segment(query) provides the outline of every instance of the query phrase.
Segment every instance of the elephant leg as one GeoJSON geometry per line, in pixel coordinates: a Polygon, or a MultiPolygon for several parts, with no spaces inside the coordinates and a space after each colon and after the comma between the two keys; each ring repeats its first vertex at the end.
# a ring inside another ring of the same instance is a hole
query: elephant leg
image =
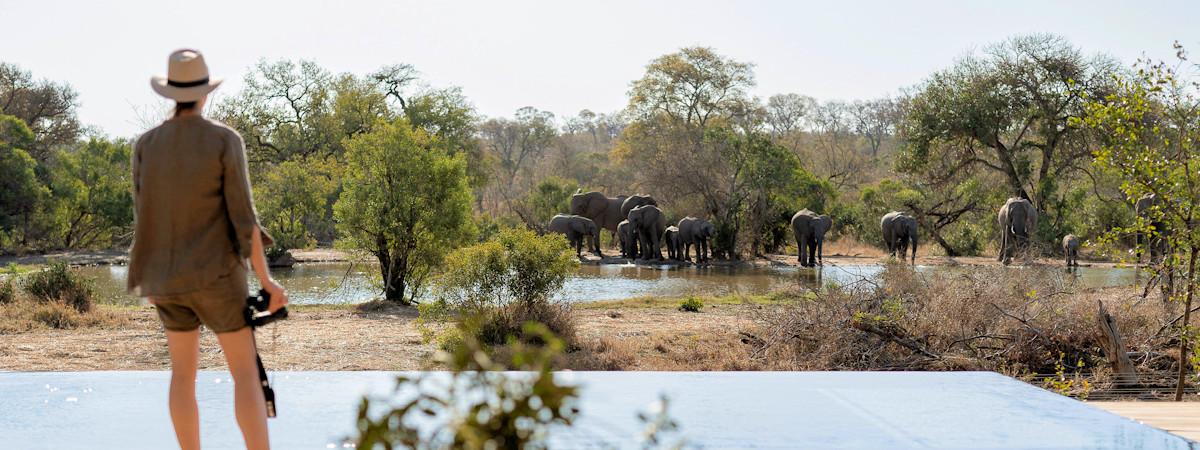
{"type": "Polygon", "coordinates": [[[797,249],[798,249],[797,261],[802,265],[804,261],[803,257],[804,247],[802,237],[796,236],[797,249]]]}
{"type": "Polygon", "coordinates": [[[817,251],[818,265],[823,265],[823,240],[819,240],[817,244],[817,251]]]}
{"type": "Polygon", "coordinates": [[[1008,230],[1002,230],[1000,246],[999,250],[997,260],[1003,262],[1005,254],[1007,243],[1007,238],[1008,230]]]}
{"type": "Polygon", "coordinates": [[[1009,251],[1010,244],[1010,231],[1006,229],[1002,234],[1002,238],[998,260],[1002,262],[1006,263],[1009,251]]]}
{"type": "Polygon", "coordinates": [[[683,259],[690,262],[691,261],[690,254],[690,248],[692,244],[691,242],[688,242],[683,244],[683,259]]]}
{"type": "Polygon", "coordinates": [[[917,253],[917,248],[918,246],[915,238],[913,238],[911,243],[912,247],[912,252],[911,263],[914,267],[915,265],[915,260],[917,253]]]}

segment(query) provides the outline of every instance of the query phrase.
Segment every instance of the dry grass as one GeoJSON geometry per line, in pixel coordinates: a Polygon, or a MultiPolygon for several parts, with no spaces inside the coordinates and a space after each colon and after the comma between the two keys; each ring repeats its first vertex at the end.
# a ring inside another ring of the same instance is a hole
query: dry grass
{"type": "MultiPolygon", "coordinates": [[[[899,265],[891,266],[877,279],[815,292],[793,292],[794,301],[789,306],[762,311],[753,358],[771,369],[800,370],[996,370],[1008,373],[1052,373],[1066,365],[1066,370],[1106,371],[1107,361],[1099,349],[1097,317],[1099,299],[1115,317],[1131,351],[1162,356],[1173,341],[1162,325],[1178,314],[1174,307],[1152,300],[1141,300],[1132,288],[1077,289],[1069,278],[1056,268],[1031,267],[1019,270],[982,267],[962,273],[918,273],[899,265]]],[[[1170,357],[1141,360],[1145,368],[1161,369],[1173,363],[1170,357]]]]}
{"type": "Polygon", "coordinates": [[[98,328],[111,329],[126,325],[127,315],[120,312],[120,307],[104,308],[93,308],[85,312],[80,312],[73,307],[61,301],[41,302],[19,295],[14,300],[0,305],[0,336],[19,333],[24,333],[50,329],[98,328]]]}

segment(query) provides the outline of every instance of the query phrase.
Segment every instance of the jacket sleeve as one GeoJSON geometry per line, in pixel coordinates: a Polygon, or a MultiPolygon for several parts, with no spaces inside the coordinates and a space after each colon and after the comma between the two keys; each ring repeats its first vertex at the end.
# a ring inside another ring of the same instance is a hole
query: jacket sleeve
{"type": "Polygon", "coordinates": [[[230,222],[232,226],[234,244],[240,259],[250,258],[252,234],[256,228],[260,230],[264,247],[269,247],[274,243],[273,239],[259,224],[253,200],[243,139],[238,135],[231,132],[223,156],[223,191],[230,222]]]}

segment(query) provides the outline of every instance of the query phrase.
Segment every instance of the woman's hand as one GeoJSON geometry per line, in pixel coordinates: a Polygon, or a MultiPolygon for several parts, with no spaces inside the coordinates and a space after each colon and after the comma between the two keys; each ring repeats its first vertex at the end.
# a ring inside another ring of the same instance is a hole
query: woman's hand
{"type": "Polygon", "coordinates": [[[268,310],[270,313],[274,313],[289,303],[286,291],[282,286],[272,279],[269,278],[265,280],[259,280],[262,287],[270,296],[268,310]]]}

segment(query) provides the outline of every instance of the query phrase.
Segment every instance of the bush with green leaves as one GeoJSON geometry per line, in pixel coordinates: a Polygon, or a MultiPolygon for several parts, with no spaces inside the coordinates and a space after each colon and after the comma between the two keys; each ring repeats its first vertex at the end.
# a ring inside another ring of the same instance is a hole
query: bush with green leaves
{"type": "Polygon", "coordinates": [[[5,278],[0,283],[0,305],[11,303],[15,300],[15,291],[13,283],[11,279],[5,278]]]}
{"type": "Polygon", "coordinates": [[[511,337],[518,336],[525,322],[538,322],[544,324],[557,335],[573,344],[574,324],[567,304],[553,300],[553,295],[562,288],[566,280],[578,266],[578,262],[565,239],[559,235],[539,235],[527,229],[510,228],[498,232],[492,240],[457,250],[447,256],[443,272],[436,281],[438,299],[454,307],[463,321],[475,321],[478,326],[473,329],[486,344],[505,344],[511,337]]]}
{"type": "Polygon", "coordinates": [[[433,372],[414,377],[400,375],[396,392],[415,390],[416,395],[404,402],[389,405],[381,415],[376,413],[385,399],[364,398],[359,407],[355,445],[359,449],[544,449],[551,425],[571,425],[577,415],[578,388],[556,381],[550,361],[562,353],[565,344],[545,327],[537,324],[526,324],[522,330],[523,338],[513,344],[510,356],[502,360],[494,359],[486,344],[477,340],[471,330],[462,330],[463,341],[451,352],[441,352],[435,357],[449,369],[449,373],[433,372]],[[446,424],[422,431],[419,424],[431,420],[446,424]],[[538,341],[543,345],[524,345],[519,341],[538,341]],[[514,374],[508,370],[526,371],[514,374]]]}
{"type": "Polygon", "coordinates": [[[79,312],[89,312],[92,308],[93,287],[91,281],[73,271],[66,262],[58,261],[51,263],[48,268],[30,274],[25,277],[23,289],[40,303],[62,302],[70,306],[79,312]]]}
{"type": "Polygon", "coordinates": [[[697,297],[693,296],[689,296],[680,303],[679,310],[686,312],[700,312],[703,308],[703,302],[697,297]]]}
{"type": "MultiPolygon", "coordinates": [[[[498,356],[484,343],[474,337],[477,333],[460,323],[458,335],[463,336],[462,342],[448,351],[441,351],[434,357],[448,368],[448,372],[428,372],[415,376],[403,375],[398,377],[395,391],[399,400],[365,397],[359,403],[356,435],[343,445],[366,450],[379,449],[441,450],[450,449],[482,450],[487,449],[548,449],[550,432],[564,430],[572,425],[581,412],[578,406],[580,387],[561,382],[552,370],[554,360],[561,357],[566,345],[544,326],[528,322],[521,328],[522,338],[516,339],[504,357],[498,356]],[[540,345],[523,344],[540,341],[540,345]]],[[[683,448],[686,442],[681,435],[679,423],[670,416],[668,399],[662,395],[647,412],[638,412],[637,417],[642,426],[639,447],[645,450],[683,448]]]]}

